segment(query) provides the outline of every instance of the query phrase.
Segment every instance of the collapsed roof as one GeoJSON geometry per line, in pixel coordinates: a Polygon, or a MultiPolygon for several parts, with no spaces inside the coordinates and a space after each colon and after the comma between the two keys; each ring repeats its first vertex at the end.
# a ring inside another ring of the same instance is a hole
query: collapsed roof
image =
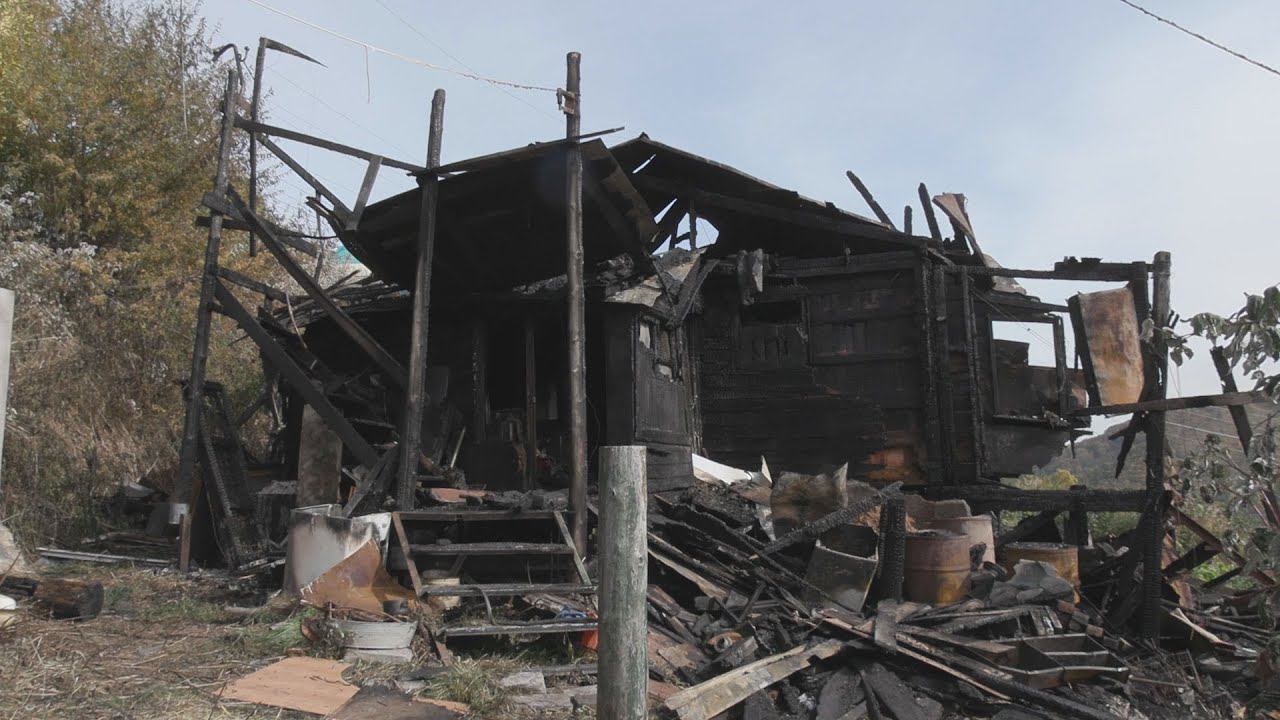
{"type": "MultiPolygon", "coordinates": [[[[683,215],[672,205],[686,200],[695,204],[697,216],[710,222],[719,232],[712,254],[718,258],[746,248],[804,257],[926,248],[932,240],[902,233],[876,221],[778,187],[723,164],[659,143],[643,135],[610,148],[597,138],[581,144],[585,172],[584,253],[587,268],[625,254],[642,270],[652,268],[651,253],[662,240],[661,221],[683,215]],[[665,209],[669,211],[655,222],[655,215],[665,209]]],[[[501,290],[557,276],[564,272],[564,202],[566,142],[555,140],[440,167],[434,290],[443,295],[501,290]]],[[[412,288],[421,189],[414,189],[368,206],[357,231],[342,238],[350,252],[377,276],[412,288]]]]}

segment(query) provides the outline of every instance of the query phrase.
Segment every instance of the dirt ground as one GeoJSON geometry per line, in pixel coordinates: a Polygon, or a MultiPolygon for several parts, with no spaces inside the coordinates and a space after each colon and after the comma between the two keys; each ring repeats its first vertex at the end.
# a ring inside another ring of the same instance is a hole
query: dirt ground
{"type": "MultiPolygon", "coordinates": [[[[47,574],[102,581],[105,589],[104,611],[98,618],[84,621],[51,620],[19,598],[23,611],[14,623],[0,629],[0,718],[154,719],[221,718],[317,718],[309,714],[220,699],[217,694],[227,683],[292,653],[336,658],[337,648],[303,637],[303,621],[320,613],[220,574],[182,575],[170,569],[54,564],[42,569],[47,574]],[[248,616],[229,608],[262,607],[248,616]]],[[[469,704],[474,718],[522,717],[496,687],[496,678],[525,666],[538,664],[546,658],[528,652],[460,657],[452,668],[428,670],[430,677],[416,693],[469,704]]],[[[346,672],[352,683],[388,682],[416,666],[391,667],[358,663],[346,672]]],[[[539,716],[544,718],[569,717],[561,714],[539,716]]]]}

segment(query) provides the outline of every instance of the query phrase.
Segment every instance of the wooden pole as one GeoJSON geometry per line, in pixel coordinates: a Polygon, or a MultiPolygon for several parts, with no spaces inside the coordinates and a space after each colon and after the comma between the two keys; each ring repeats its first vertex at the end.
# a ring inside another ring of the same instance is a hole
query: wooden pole
{"type": "Polygon", "coordinates": [[[438,177],[432,170],[440,165],[445,90],[437,88],[432,99],[426,171],[418,177],[422,192],[419,221],[416,272],[415,278],[408,386],[406,390],[398,465],[396,499],[400,510],[412,510],[415,506],[416,482],[424,407],[432,265],[436,228],[438,177]]]}
{"type": "Polygon", "coordinates": [[[525,456],[524,489],[529,490],[533,489],[536,472],[537,446],[537,389],[535,321],[532,315],[527,315],[524,319],[525,387],[525,456]]]}
{"type": "MultiPolygon", "coordinates": [[[[212,318],[212,305],[218,269],[223,213],[211,209],[208,239],[204,262],[187,393],[178,477],[172,497],[179,501],[170,503],[170,524],[179,524],[193,503],[191,498],[198,448],[199,428],[212,318]]],[[[216,193],[225,195],[228,185],[228,170],[234,126],[236,99],[239,93],[238,76],[234,69],[229,69],[224,100],[219,154],[214,184],[216,193]]],[[[187,569],[188,557],[180,557],[180,568],[187,569]]]]}
{"type": "MultiPolygon", "coordinates": [[[[1154,410],[1149,413],[1145,424],[1146,446],[1146,521],[1142,543],[1143,556],[1141,629],[1142,637],[1158,641],[1163,610],[1161,606],[1163,578],[1162,557],[1166,523],[1164,501],[1166,442],[1166,419],[1164,410],[1154,410]]],[[[1155,366],[1155,387],[1150,400],[1164,400],[1167,396],[1168,350],[1161,330],[1168,326],[1170,314],[1170,253],[1162,251],[1155,255],[1152,270],[1152,319],[1155,330],[1152,337],[1151,359],[1155,366]]]]}
{"type": "MultiPolygon", "coordinates": [[[[261,93],[267,46],[267,38],[260,36],[255,61],[252,94],[250,109],[250,119],[254,122],[260,121],[260,113],[261,93]]],[[[249,206],[251,210],[257,212],[258,184],[257,144],[257,134],[250,132],[249,137],[249,206]]],[[[256,235],[250,231],[249,236],[249,253],[251,257],[256,255],[256,235]]]]}
{"type": "MultiPolygon", "coordinates": [[[[582,158],[580,145],[575,141],[568,149],[566,172],[567,270],[568,301],[570,421],[571,441],[571,461],[570,508],[573,514],[572,533],[575,545],[585,557],[587,553],[587,448],[584,327],[585,305],[583,285],[584,259],[583,253],[582,158]]],[[[574,138],[581,133],[580,53],[570,52],[567,57],[566,97],[564,101],[567,137],[574,138]]]]}
{"type": "Polygon", "coordinates": [[[597,716],[617,720],[642,720],[647,718],[647,618],[646,609],[647,565],[646,515],[647,509],[646,471],[646,446],[601,446],[599,465],[599,496],[600,518],[599,538],[600,580],[599,597],[600,605],[597,716]]]}

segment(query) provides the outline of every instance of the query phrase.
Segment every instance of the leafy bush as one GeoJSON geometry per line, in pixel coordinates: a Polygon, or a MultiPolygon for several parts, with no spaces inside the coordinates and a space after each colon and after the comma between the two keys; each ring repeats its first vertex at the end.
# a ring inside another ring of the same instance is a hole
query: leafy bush
{"type": "MultiPolygon", "coordinates": [[[[218,112],[227,68],[213,63],[205,26],[175,0],[126,7],[108,0],[0,0],[0,284],[17,294],[0,516],[28,543],[69,541],[100,530],[95,499],[119,482],[147,479],[163,489],[172,473],[182,415],[179,381],[187,376],[206,233],[192,226],[203,193],[211,187],[218,147],[218,112]]],[[[216,323],[208,375],[225,383],[234,399],[252,397],[261,381],[257,353],[250,343],[232,344],[238,334],[225,323],[216,323]]],[[[223,263],[258,277],[266,275],[266,258],[247,259],[243,244],[232,239],[224,242],[223,263]]],[[[243,178],[240,162],[232,175],[243,178]]]]}

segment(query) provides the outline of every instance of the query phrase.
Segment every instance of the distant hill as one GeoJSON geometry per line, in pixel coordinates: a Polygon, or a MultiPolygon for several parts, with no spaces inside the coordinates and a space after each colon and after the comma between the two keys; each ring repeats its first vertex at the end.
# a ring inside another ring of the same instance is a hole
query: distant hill
{"type": "MultiPolygon", "coordinates": [[[[1126,418],[1091,437],[1075,442],[1074,456],[1069,448],[1057,459],[1038,471],[1038,475],[1049,475],[1061,469],[1068,471],[1085,485],[1100,489],[1140,488],[1144,486],[1145,438],[1140,432],[1135,439],[1121,476],[1117,479],[1114,472],[1122,441],[1119,431],[1129,423],[1126,418]]],[[[1181,458],[1200,448],[1207,434],[1218,434],[1226,446],[1234,450],[1240,448],[1228,408],[1210,407],[1175,411],[1166,414],[1168,443],[1173,457],[1181,458]]],[[[1269,418],[1272,422],[1280,422],[1279,407],[1270,403],[1259,403],[1246,408],[1256,432],[1269,418]]]]}

